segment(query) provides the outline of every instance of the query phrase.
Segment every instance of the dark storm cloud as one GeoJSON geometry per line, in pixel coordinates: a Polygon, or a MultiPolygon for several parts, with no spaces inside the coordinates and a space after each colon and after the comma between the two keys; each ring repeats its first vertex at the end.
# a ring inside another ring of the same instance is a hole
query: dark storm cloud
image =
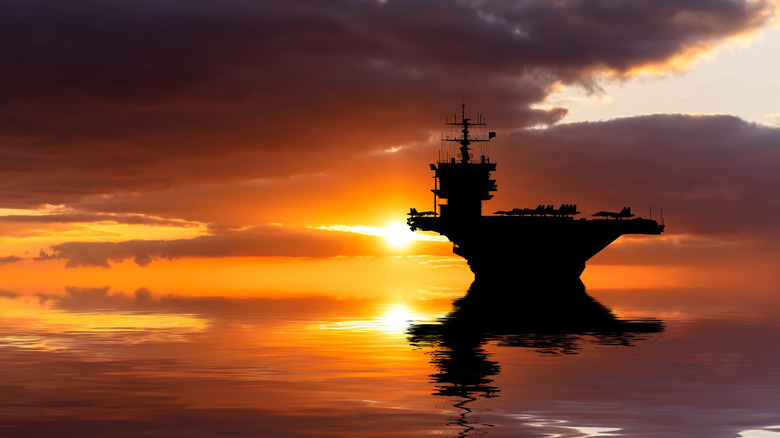
{"type": "Polygon", "coordinates": [[[519,133],[507,141],[512,147],[502,164],[516,167],[516,172],[500,174],[505,199],[524,199],[531,203],[569,202],[579,200],[579,209],[588,215],[604,209],[617,211],[624,206],[634,206],[634,212],[647,217],[651,205],[656,219],[663,207],[670,232],[758,238],[776,241],[780,231],[777,220],[780,210],[777,194],[780,190],[780,174],[776,171],[780,158],[780,129],[749,123],[733,116],[652,115],[608,121],[560,125],[549,129],[519,133]],[[527,193],[538,193],[545,192],[548,200],[532,200],[527,193]]]}
{"type": "Polygon", "coordinates": [[[377,2],[364,0],[262,2],[238,0],[200,1],[0,0],[0,96],[0,205],[13,207],[73,202],[88,194],[145,191],[203,181],[227,181],[317,171],[326,163],[362,150],[425,138],[431,114],[441,115],[441,105],[454,101],[489,102],[497,129],[557,121],[566,110],[531,110],[527,105],[542,101],[555,81],[590,83],[601,73],[619,77],[638,67],[658,63],[762,25],[771,13],[768,2],[740,0],[622,1],[470,1],[418,0],[377,2]]]}

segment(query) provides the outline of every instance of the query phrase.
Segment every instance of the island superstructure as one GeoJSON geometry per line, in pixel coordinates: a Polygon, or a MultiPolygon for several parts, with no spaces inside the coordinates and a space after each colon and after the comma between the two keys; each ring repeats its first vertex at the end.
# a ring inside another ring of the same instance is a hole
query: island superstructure
{"type": "Polygon", "coordinates": [[[497,134],[487,131],[485,119],[478,114],[475,122],[466,116],[463,104],[460,117],[444,123],[448,131],[442,135],[442,147],[437,162],[429,165],[434,174],[434,210],[421,212],[412,208],[407,222],[412,231],[433,231],[445,236],[453,243],[453,252],[466,259],[478,283],[485,283],[532,279],[547,279],[551,281],[579,278],[587,261],[623,234],[641,234],[660,235],[665,227],[654,220],[635,217],[628,207],[619,212],[601,211],[593,215],[598,219],[575,218],[579,213],[575,204],[564,204],[557,208],[552,205],[540,205],[534,208],[517,208],[488,215],[482,215],[483,203],[491,199],[498,186],[490,174],[496,170],[496,163],[489,161],[489,142],[497,134]],[[481,154],[475,160],[471,146],[479,146],[481,154]]]}

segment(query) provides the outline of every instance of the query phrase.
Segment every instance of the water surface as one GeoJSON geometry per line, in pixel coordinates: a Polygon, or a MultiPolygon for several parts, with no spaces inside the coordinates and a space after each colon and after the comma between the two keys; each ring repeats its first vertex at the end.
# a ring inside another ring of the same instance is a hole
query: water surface
{"type": "Polygon", "coordinates": [[[326,296],[289,298],[245,297],[239,298],[168,295],[163,291],[64,288],[60,293],[25,295],[6,290],[0,296],[0,361],[4,378],[0,386],[0,437],[361,437],[416,436],[565,437],[613,436],[634,437],[780,437],[779,302],[775,291],[678,289],[673,291],[587,291],[595,300],[579,296],[576,309],[518,301],[496,306],[475,300],[337,298],[326,296]]]}

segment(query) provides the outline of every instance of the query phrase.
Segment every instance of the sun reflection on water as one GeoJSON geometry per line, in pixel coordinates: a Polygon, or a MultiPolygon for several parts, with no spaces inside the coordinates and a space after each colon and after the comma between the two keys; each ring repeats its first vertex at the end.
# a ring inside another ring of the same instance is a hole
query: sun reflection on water
{"type": "Polygon", "coordinates": [[[445,311],[433,312],[424,312],[414,309],[407,304],[403,303],[396,303],[387,305],[372,317],[367,319],[350,319],[348,320],[318,323],[312,327],[317,329],[356,332],[382,332],[388,334],[400,336],[406,336],[407,330],[412,323],[427,322],[434,321],[438,318],[443,317],[446,313],[445,311]]]}

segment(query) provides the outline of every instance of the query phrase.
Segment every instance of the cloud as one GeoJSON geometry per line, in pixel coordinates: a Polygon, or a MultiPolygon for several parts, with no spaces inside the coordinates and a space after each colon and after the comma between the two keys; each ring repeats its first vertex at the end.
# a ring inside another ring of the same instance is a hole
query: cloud
{"type": "Polygon", "coordinates": [[[151,217],[139,214],[103,214],[81,213],[65,213],[62,214],[20,215],[8,215],[0,216],[0,222],[9,223],[34,223],[38,224],[67,223],[81,223],[110,222],[119,224],[138,225],[186,227],[195,227],[201,225],[189,221],[151,217]]]}
{"type": "Polygon", "coordinates": [[[780,242],[780,226],[775,219],[780,213],[776,195],[780,189],[780,176],[775,169],[780,160],[780,129],[751,123],[732,116],[663,115],[659,114],[600,122],[566,124],[543,130],[531,130],[515,134],[509,141],[513,148],[503,152],[496,176],[501,183],[499,194],[503,204],[512,199],[531,205],[539,203],[576,202],[583,213],[590,214],[601,209],[614,209],[632,205],[635,212],[647,217],[651,206],[656,219],[663,207],[668,232],[716,236],[721,239],[747,238],[780,242]],[[544,199],[534,198],[533,193],[544,193],[544,199]],[[513,172],[502,172],[502,168],[511,168],[513,172]]]}
{"type": "Polygon", "coordinates": [[[0,265],[19,261],[24,259],[14,255],[12,255],[8,256],[0,257],[0,265]]]}
{"type": "MultiPolygon", "coordinates": [[[[376,236],[367,236],[355,233],[345,233],[314,229],[294,229],[271,226],[240,230],[230,230],[189,239],[163,240],[133,240],[118,242],[68,242],[52,246],[52,254],[42,253],[42,259],[55,258],[66,259],[66,267],[82,267],[87,266],[110,267],[110,262],[120,262],[126,259],[131,259],[140,266],[146,266],[154,260],[165,259],[169,260],[184,257],[204,257],[209,258],[250,256],[255,257],[325,257],[382,254],[382,245],[376,236]]],[[[436,247],[435,243],[420,243],[427,248],[436,247]]]]}
{"type": "Polygon", "coordinates": [[[59,258],[54,254],[50,254],[46,253],[43,249],[40,249],[39,254],[39,255],[32,258],[33,260],[37,261],[41,261],[54,259],[59,258]]]}
{"type": "Polygon", "coordinates": [[[697,54],[723,40],[764,25],[774,9],[770,2],[741,0],[667,0],[650,2],[578,1],[491,1],[397,0],[385,1],[358,0],[269,2],[236,0],[193,3],[185,0],[116,2],[104,0],[27,1],[0,0],[0,26],[5,32],[0,49],[0,92],[3,96],[0,120],[0,205],[11,207],[74,203],[90,195],[147,192],[204,183],[227,183],[260,178],[279,179],[295,174],[315,174],[346,158],[373,149],[426,139],[443,106],[453,101],[490,102],[496,130],[556,122],[565,114],[565,108],[531,109],[528,105],[543,101],[557,81],[594,85],[597,78],[630,76],[634,70],[697,54]]]}

